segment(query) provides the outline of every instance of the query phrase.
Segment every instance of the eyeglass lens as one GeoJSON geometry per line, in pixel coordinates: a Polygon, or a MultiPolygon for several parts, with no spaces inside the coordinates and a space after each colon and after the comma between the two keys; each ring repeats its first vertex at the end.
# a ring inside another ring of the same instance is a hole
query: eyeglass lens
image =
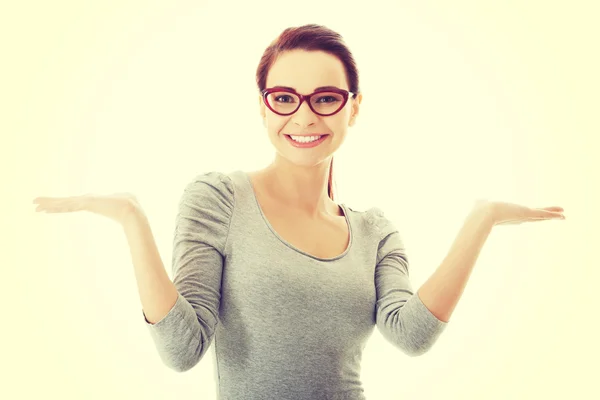
{"type": "MultiPolygon", "coordinates": [[[[311,105],[314,111],[320,114],[331,114],[336,112],[344,106],[344,95],[334,92],[318,92],[310,98],[311,105]]],[[[273,92],[266,95],[266,100],[271,108],[273,108],[276,112],[284,114],[292,113],[298,109],[300,100],[298,96],[292,93],[286,92],[273,92]]]]}

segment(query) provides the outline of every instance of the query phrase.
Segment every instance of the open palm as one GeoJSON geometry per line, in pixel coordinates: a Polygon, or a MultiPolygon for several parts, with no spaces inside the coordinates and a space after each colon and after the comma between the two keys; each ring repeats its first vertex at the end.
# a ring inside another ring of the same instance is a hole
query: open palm
{"type": "Polygon", "coordinates": [[[494,225],[500,225],[519,224],[527,222],[550,220],[564,220],[564,208],[556,206],[540,208],[532,208],[517,204],[505,202],[500,202],[496,201],[492,202],[481,200],[476,205],[487,207],[493,217],[494,225]]]}
{"type": "Polygon", "coordinates": [[[62,213],[82,211],[86,211],[107,217],[121,224],[130,212],[140,208],[137,199],[133,194],[127,193],[117,193],[109,195],[103,195],[87,194],[78,196],[64,197],[38,197],[33,200],[33,204],[38,204],[36,211],[50,213],[62,213]]]}

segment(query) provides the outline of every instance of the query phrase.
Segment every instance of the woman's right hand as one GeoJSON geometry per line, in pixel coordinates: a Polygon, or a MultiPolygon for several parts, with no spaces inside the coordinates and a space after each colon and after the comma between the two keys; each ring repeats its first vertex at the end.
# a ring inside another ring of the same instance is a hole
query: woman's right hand
{"type": "Polygon", "coordinates": [[[38,197],[33,200],[33,203],[38,205],[35,211],[39,212],[56,213],[61,213],[82,211],[86,211],[107,217],[123,225],[126,218],[134,212],[142,212],[141,208],[137,199],[132,193],[117,193],[109,195],[103,195],[87,194],[79,196],[65,197],[38,197]]]}

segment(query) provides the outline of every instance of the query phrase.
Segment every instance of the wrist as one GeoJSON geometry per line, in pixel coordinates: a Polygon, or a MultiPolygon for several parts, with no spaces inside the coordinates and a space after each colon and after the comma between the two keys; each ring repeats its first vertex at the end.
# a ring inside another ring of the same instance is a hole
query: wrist
{"type": "Polygon", "coordinates": [[[134,202],[128,202],[124,208],[119,221],[123,228],[126,229],[132,225],[140,223],[146,221],[146,215],[138,204],[134,202]]]}
{"type": "Polygon", "coordinates": [[[497,215],[496,210],[495,203],[487,200],[477,200],[474,207],[472,213],[483,220],[487,223],[493,226],[497,223],[497,215]]]}

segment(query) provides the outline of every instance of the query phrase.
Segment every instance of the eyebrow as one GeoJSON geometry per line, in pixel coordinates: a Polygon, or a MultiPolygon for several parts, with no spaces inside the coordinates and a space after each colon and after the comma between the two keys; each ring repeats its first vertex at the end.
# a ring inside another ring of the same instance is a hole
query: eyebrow
{"type": "MultiPolygon", "coordinates": [[[[335,86],[322,86],[314,89],[314,91],[325,90],[329,90],[334,89],[339,90],[341,89],[335,86]]],[[[285,89],[289,90],[296,91],[296,89],[291,87],[285,86],[274,86],[273,88],[285,89]]]]}

